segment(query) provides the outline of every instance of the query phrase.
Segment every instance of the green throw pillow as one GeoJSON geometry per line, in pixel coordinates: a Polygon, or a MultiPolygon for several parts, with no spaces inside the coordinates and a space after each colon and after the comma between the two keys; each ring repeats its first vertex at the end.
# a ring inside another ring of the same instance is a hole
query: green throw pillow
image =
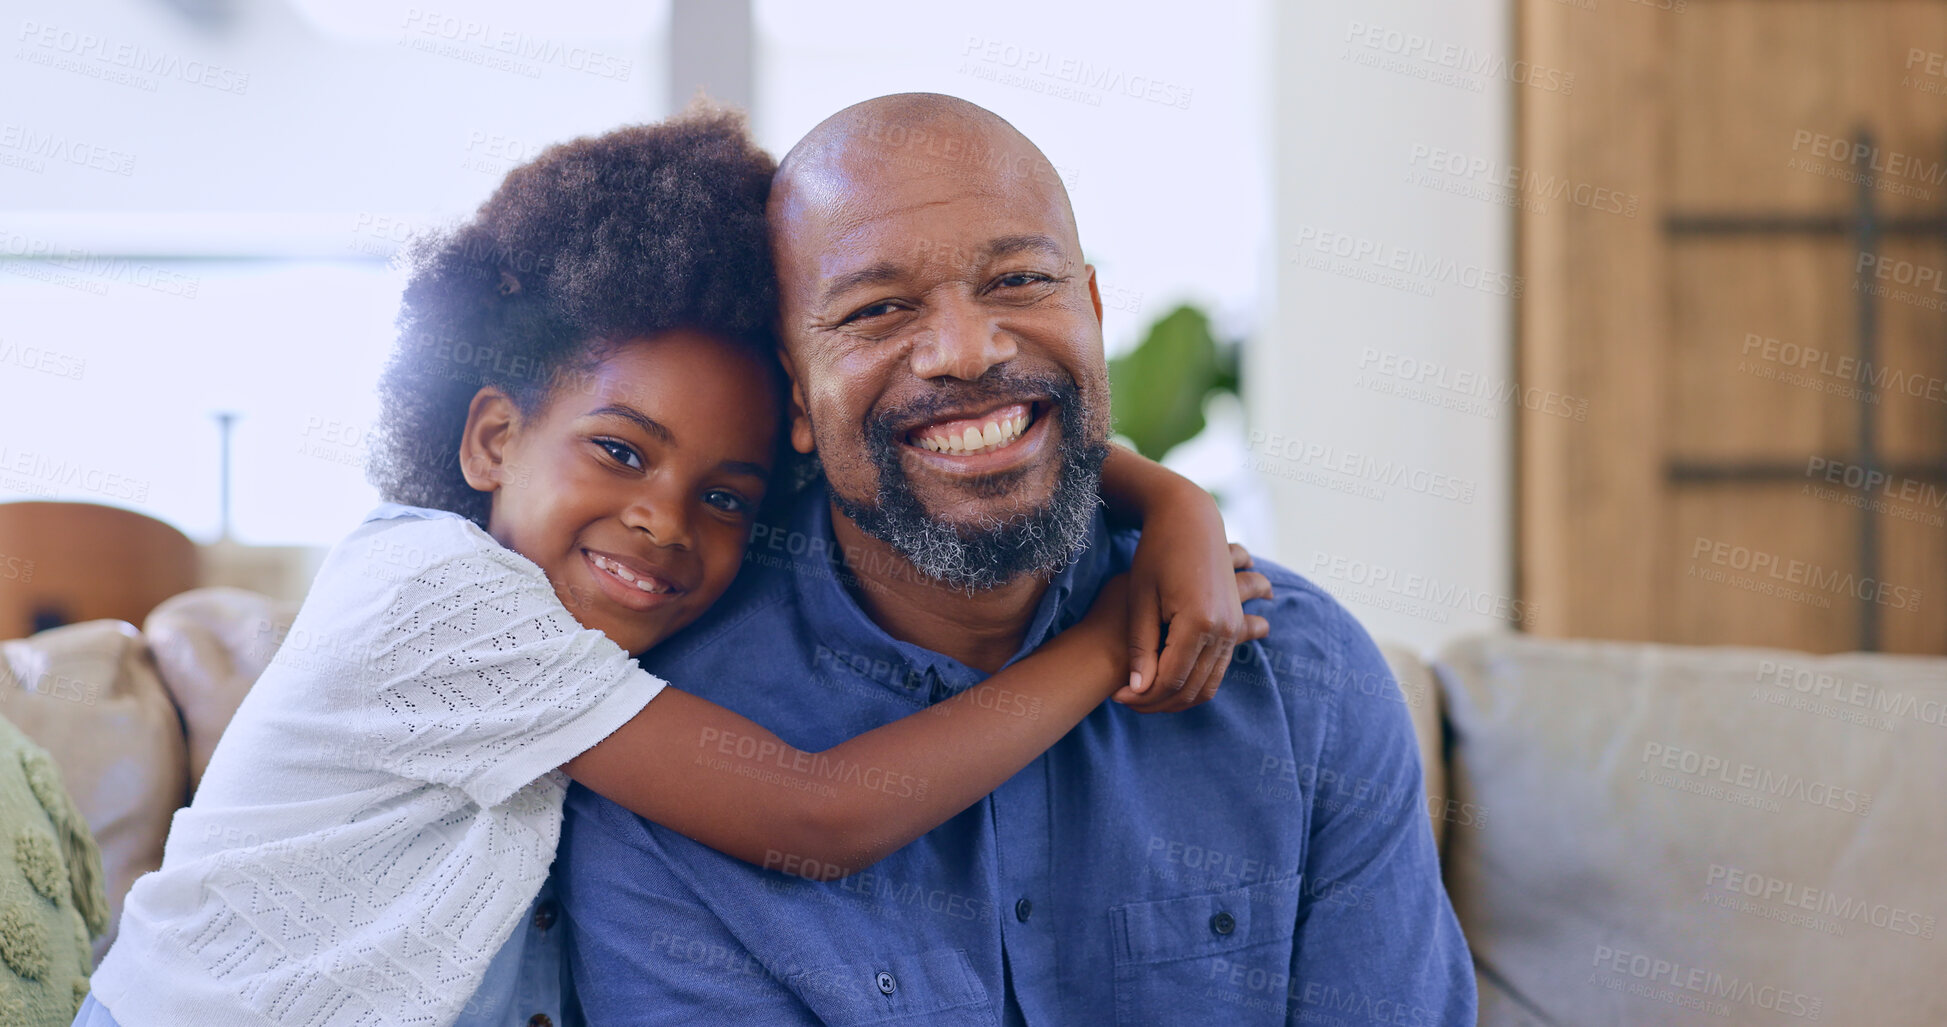
{"type": "Polygon", "coordinates": [[[106,930],[108,912],[99,853],[83,818],[64,788],[52,758],[4,718],[0,718],[0,1025],[70,1025],[87,991],[91,962],[90,938],[106,930]]]}

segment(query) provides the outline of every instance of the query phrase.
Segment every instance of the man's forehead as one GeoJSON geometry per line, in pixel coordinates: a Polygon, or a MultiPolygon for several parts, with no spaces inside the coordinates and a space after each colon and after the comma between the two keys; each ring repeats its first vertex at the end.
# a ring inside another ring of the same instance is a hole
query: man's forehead
{"type": "Polygon", "coordinates": [[[1035,145],[1006,122],[937,113],[924,116],[907,116],[864,114],[852,121],[844,132],[835,136],[842,144],[834,151],[826,151],[827,156],[841,161],[852,159],[879,168],[896,168],[911,174],[939,173],[1013,178],[1053,169],[1035,145]]]}
{"type": "Polygon", "coordinates": [[[820,275],[839,273],[865,260],[938,258],[945,247],[967,252],[1018,249],[1019,237],[1032,236],[1046,248],[1071,248],[1078,245],[1064,196],[1030,177],[937,167],[901,167],[860,158],[800,182],[805,186],[779,205],[772,222],[782,257],[820,275]]]}
{"type": "Polygon", "coordinates": [[[787,257],[815,257],[820,265],[828,264],[825,253],[805,253],[803,247],[829,248],[866,241],[855,236],[872,234],[876,223],[920,220],[938,224],[957,218],[955,236],[1016,234],[1026,230],[1074,240],[1074,222],[1058,172],[1033,144],[1003,120],[966,102],[924,94],[881,98],[846,109],[817,127],[788,154],[778,173],[771,206],[774,241],[787,257]],[[1012,212],[1008,226],[978,224],[1000,211],[1012,212]]]}

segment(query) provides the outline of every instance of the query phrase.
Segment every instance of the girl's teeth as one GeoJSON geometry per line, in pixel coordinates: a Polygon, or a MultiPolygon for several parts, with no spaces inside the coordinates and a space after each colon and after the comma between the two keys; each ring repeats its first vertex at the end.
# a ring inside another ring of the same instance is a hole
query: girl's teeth
{"type": "Polygon", "coordinates": [[[645,577],[639,578],[632,572],[617,562],[595,555],[594,560],[598,567],[633,585],[641,591],[654,594],[666,591],[655,580],[645,577]]]}

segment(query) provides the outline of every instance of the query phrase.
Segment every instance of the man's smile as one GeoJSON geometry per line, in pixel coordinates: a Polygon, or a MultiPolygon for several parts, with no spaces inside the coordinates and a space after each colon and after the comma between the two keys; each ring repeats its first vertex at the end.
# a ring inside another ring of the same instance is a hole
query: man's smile
{"type": "Polygon", "coordinates": [[[1032,422],[1032,405],[1024,403],[1014,403],[997,407],[976,415],[937,420],[908,432],[911,442],[936,453],[974,455],[1002,448],[1016,440],[1032,422]]]}
{"type": "Polygon", "coordinates": [[[1048,433],[1045,423],[1052,408],[1045,402],[1012,402],[972,411],[954,413],[919,425],[902,433],[905,446],[930,467],[956,474],[989,474],[1026,464],[1042,454],[1048,433]]]}

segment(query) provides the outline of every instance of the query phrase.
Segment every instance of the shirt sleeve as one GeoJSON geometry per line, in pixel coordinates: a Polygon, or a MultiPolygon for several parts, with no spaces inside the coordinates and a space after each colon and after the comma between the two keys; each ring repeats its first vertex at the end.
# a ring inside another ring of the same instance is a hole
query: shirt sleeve
{"type": "Polygon", "coordinates": [[[540,569],[511,551],[475,544],[436,560],[399,584],[381,618],[372,653],[378,688],[366,729],[375,764],[403,777],[459,788],[483,808],[498,805],[529,784],[596,744],[634,716],[664,687],[603,633],[582,627],[564,607],[540,569]]]}
{"type": "Polygon", "coordinates": [[[1364,629],[1336,602],[1320,594],[1319,618],[1335,641],[1322,669],[1326,680],[1304,685],[1331,689],[1337,697],[1321,754],[1310,775],[1312,812],[1290,979],[1288,1023],[1371,1022],[1423,1027],[1475,1022],[1476,992],[1470,954],[1445,891],[1427,813],[1417,746],[1409,717],[1388,666],[1364,629]]]}

